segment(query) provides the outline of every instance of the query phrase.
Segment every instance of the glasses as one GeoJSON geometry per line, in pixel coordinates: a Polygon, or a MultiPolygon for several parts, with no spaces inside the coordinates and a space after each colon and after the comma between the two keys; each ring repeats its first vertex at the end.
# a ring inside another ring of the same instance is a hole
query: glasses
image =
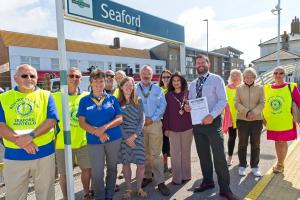
{"type": "Polygon", "coordinates": [[[106,75],[107,78],[114,78],[114,75],[106,75]]]}
{"type": "Polygon", "coordinates": [[[22,74],[20,77],[24,79],[27,79],[29,76],[31,79],[35,79],[37,77],[35,75],[27,74],[22,74]]]}
{"type": "Polygon", "coordinates": [[[162,79],[170,79],[170,76],[163,76],[162,79]]]}
{"type": "Polygon", "coordinates": [[[277,75],[284,75],[284,72],[275,72],[272,74],[277,75]]]}
{"type": "Polygon", "coordinates": [[[73,78],[80,79],[82,77],[79,75],[70,74],[69,77],[69,78],[73,78]]]}

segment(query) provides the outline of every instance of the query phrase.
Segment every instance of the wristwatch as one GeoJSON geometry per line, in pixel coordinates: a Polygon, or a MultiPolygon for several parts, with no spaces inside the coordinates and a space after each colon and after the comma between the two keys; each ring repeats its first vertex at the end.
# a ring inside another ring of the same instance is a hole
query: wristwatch
{"type": "Polygon", "coordinates": [[[35,138],[35,134],[36,135],[34,131],[33,131],[29,133],[29,137],[30,136],[33,138],[35,138]]]}

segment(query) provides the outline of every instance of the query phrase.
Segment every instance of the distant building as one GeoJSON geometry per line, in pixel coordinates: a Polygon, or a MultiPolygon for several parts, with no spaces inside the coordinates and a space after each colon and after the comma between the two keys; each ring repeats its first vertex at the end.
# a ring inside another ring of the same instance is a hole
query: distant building
{"type": "MultiPolygon", "coordinates": [[[[150,49],[152,57],[161,60],[165,60],[166,62],[166,69],[168,69],[173,72],[178,71],[180,71],[180,52],[179,45],[174,44],[170,43],[163,43],[159,45],[150,49]]],[[[186,47],[185,51],[186,57],[185,76],[188,81],[190,81],[194,79],[198,76],[195,67],[195,59],[198,54],[202,54],[206,55],[208,53],[204,50],[188,47],[186,47]]],[[[210,71],[214,73],[218,74],[223,77],[224,75],[224,60],[228,59],[229,56],[226,55],[221,53],[213,52],[209,52],[209,58],[211,63],[211,67],[210,71]]]]}
{"type": "MultiPolygon", "coordinates": [[[[300,62],[300,25],[299,18],[295,17],[291,23],[291,31],[289,34],[285,31],[280,37],[280,48],[279,56],[281,65],[286,65],[291,63],[300,62]]],[[[277,66],[277,37],[271,39],[259,44],[260,50],[260,56],[261,57],[251,62],[255,65],[255,67],[259,74],[266,72],[271,70],[277,66]]]]}
{"type": "Polygon", "coordinates": [[[226,55],[228,56],[224,59],[224,61],[223,76],[225,80],[227,80],[232,69],[236,69],[243,70],[245,67],[244,60],[239,57],[243,54],[243,52],[230,46],[227,47],[225,47],[218,49],[213,50],[212,52],[219,53],[226,55]]]}
{"type": "MultiPolygon", "coordinates": [[[[0,87],[5,88],[10,88],[14,86],[13,77],[17,66],[24,63],[30,64],[37,69],[39,78],[38,81],[39,86],[43,86],[43,81],[48,78],[59,77],[59,64],[57,46],[57,39],[53,37],[48,37],[44,36],[5,31],[0,31],[0,87]]],[[[111,69],[116,71],[119,70],[132,69],[133,75],[135,78],[143,65],[149,65],[152,67],[155,74],[153,79],[158,79],[159,75],[166,65],[166,61],[160,60],[152,59],[149,50],[145,50],[122,47],[121,48],[119,40],[115,38],[113,46],[72,40],[66,40],[67,60],[67,67],[74,66],[80,68],[84,74],[88,74],[88,69],[97,68],[104,70],[111,69]]]]}

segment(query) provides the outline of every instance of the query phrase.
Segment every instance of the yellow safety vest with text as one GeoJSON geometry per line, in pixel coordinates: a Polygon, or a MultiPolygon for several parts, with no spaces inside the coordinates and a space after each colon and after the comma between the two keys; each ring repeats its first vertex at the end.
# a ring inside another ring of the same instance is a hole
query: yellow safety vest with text
{"type": "Polygon", "coordinates": [[[160,87],[160,88],[165,95],[168,91],[168,88],[160,87]]]}
{"type": "MultiPolygon", "coordinates": [[[[70,122],[71,142],[72,149],[77,149],[82,147],[86,145],[87,144],[86,135],[86,131],[79,126],[79,122],[78,119],[77,114],[79,103],[81,98],[89,94],[88,92],[84,92],[79,95],[73,95],[75,96],[70,95],[68,96],[69,104],[70,122]]],[[[53,96],[57,106],[58,113],[60,120],[59,124],[60,130],[61,131],[57,134],[56,143],[56,149],[64,149],[64,135],[63,131],[64,131],[63,127],[62,104],[61,97],[62,93],[60,92],[55,92],[57,93],[53,93],[53,96]]]]}
{"type": "MultiPolygon", "coordinates": [[[[50,93],[49,91],[38,89],[30,93],[22,93],[13,89],[2,94],[1,93],[0,99],[3,110],[5,115],[6,125],[18,134],[28,134],[42,124],[47,118],[47,110],[50,93]]],[[[54,129],[51,129],[50,131],[40,136],[34,138],[33,142],[38,146],[42,146],[48,144],[54,140],[54,129]]],[[[16,149],[20,149],[20,147],[16,145],[12,142],[3,138],[5,148],[6,147],[16,149]]]]}
{"type": "Polygon", "coordinates": [[[227,85],[226,87],[226,92],[228,100],[228,103],[231,115],[232,120],[233,128],[236,128],[237,113],[234,103],[235,96],[236,94],[236,88],[233,89],[228,87],[227,85]]]}
{"type": "MultiPolygon", "coordinates": [[[[277,88],[273,89],[271,84],[265,84],[264,87],[265,99],[265,103],[263,111],[263,116],[266,121],[266,129],[269,130],[276,131],[280,131],[291,130],[293,127],[293,117],[291,111],[292,100],[290,91],[287,85],[281,88],[277,88]]],[[[294,88],[298,86],[294,83],[290,83],[291,89],[292,92],[294,88]]]]}

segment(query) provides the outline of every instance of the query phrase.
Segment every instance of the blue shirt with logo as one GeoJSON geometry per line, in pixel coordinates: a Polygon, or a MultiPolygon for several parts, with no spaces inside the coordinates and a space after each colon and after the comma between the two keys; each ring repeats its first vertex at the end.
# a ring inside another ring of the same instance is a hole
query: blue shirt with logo
{"type": "MultiPolygon", "coordinates": [[[[83,97],[80,101],[78,110],[77,117],[85,117],[86,122],[90,125],[96,127],[94,128],[100,127],[111,121],[118,115],[122,114],[122,113],[118,100],[112,95],[105,93],[105,97],[102,103],[102,105],[98,106],[93,102],[92,98],[95,98],[91,92],[90,95],[83,97]]],[[[106,143],[114,141],[122,138],[121,127],[117,126],[109,129],[105,132],[109,135],[109,139],[106,143]]],[[[87,139],[87,143],[90,144],[102,144],[98,136],[93,135],[90,133],[88,131],[86,135],[87,139]]]]}

